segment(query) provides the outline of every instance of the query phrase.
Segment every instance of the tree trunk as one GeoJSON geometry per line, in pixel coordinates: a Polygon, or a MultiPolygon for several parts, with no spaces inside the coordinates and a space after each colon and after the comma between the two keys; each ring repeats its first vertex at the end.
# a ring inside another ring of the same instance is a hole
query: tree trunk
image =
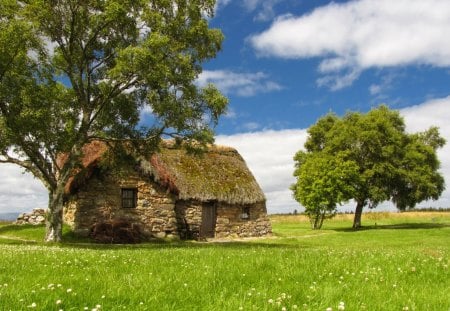
{"type": "Polygon", "coordinates": [[[357,204],[355,211],[355,213],[353,225],[353,229],[357,229],[361,227],[361,218],[364,205],[364,202],[362,202],[358,201],[357,204]]]}
{"type": "Polygon", "coordinates": [[[61,242],[62,238],[63,211],[63,205],[64,187],[58,187],[55,191],[50,192],[49,197],[48,213],[46,223],[46,231],[45,242],[61,242]]]}
{"type": "Polygon", "coordinates": [[[326,212],[323,212],[321,215],[320,221],[319,225],[317,229],[321,229],[326,215],[326,212]]]}
{"type": "Polygon", "coordinates": [[[320,215],[321,214],[317,213],[316,212],[314,221],[314,225],[313,229],[316,230],[318,229],[320,219],[320,215]]]}

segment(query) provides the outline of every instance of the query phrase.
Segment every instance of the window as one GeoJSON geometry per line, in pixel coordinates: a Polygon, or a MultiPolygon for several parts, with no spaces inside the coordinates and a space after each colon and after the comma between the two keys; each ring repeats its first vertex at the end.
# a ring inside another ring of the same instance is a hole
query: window
{"type": "Polygon", "coordinates": [[[250,216],[250,207],[246,206],[242,208],[242,212],[240,216],[241,219],[244,220],[249,220],[250,216]]]}
{"type": "Polygon", "coordinates": [[[122,208],[136,208],[137,202],[137,189],[133,188],[124,188],[121,190],[122,204],[122,208]]]}

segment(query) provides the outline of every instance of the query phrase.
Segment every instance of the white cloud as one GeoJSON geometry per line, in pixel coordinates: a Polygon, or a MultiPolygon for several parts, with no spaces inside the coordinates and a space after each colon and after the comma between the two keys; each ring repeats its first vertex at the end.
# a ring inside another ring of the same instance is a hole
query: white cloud
{"type": "Polygon", "coordinates": [[[399,76],[403,75],[397,72],[391,72],[381,77],[380,81],[378,83],[374,83],[370,85],[368,89],[370,94],[370,95],[374,96],[375,100],[381,100],[386,98],[386,92],[393,88],[394,83],[395,85],[395,81],[399,76]]]}
{"type": "Polygon", "coordinates": [[[327,87],[331,89],[332,91],[336,91],[338,90],[349,86],[360,76],[361,72],[358,68],[353,70],[348,71],[350,72],[328,75],[327,75],[316,80],[318,86],[323,87],[327,87]]]}
{"type": "Polygon", "coordinates": [[[292,174],[294,167],[293,157],[296,152],[303,147],[306,137],[306,130],[300,129],[301,130],[266,131],[251,133],[239,134],[228,136],[217,136],[216,143],[235,147],[244,158],[266,195],[269,212],[291,212],[295,209],[299,208],[298,204],[292,197],[291,192],[288,188],[295,180],[292,174]]]}
{"type": "MultiPolygon", "coordinates": [[[[254,19],[254,20],[263,22],[268,21],[274,18],[275,14],[274,7],[276,4],[280,2],[280,0],[260,0],[258,1],[254,1],[252,2],[256,2],[256,6],[259,2],[260,6],[260,10],[257,13],[254,19]]],[[[250,2],[248,1],[243,1],[246,2],[250,2]]]]}
{"type": "Polygon", "coordinates": [[[237,118],[237,114],[235,110],[231,107],[229,105],[225,114],[224,113],[224,118],[230,119],[234,119],[237,118]]]}
{"type": "MultiPolygon", "coordinates": [[[[274,18],[275,14],[274,7],[282,0],[239,0],[241,1],[236,1],[246,12],[251,13],[255,13],[254,21],[265,22],[270,20],[274,18]]],[[[216,2],[215,9],[216,14],[223,8],[230,4],[233,0],[220,0],[216,2]]]]}
{"type": "Polygon", "coordinates": [[[214,11],[217,12],[222,8],[229,4],[232,1],[230,0],[217,0],[215,4],[215,8],[214,11]]]}
{"type": "Polygon", "coordinates": [[[347,86],[355,79],[362,70],[374,67],[388,67],[421,64],[443,67],[450,67],[450,42],[447,38],[450,31],[450,2],[446,0],[395,0],[360,0],[341,4],[333,3],[317,8],[311,13],[300,16],[286,15],[277,18],[269,29],[250,38],[250,42],[260,55],[294,59],[318,57],[323,58],[318,71],[326,77],[318,82],[335,89],[347,86]],[[333,82],[341,75],[345,75],[344,82],[333,82]]]}
{"type": "Polygon", "coordinates": [[[382,89],[382,85],[378,84],[372,84],[371,86],[370,84],[369,91],[371,95],[377,95],[381,93],[382,89]]]}
{"type": "MultiPolygon", "coordinates": [[[[299,209],[299,205],[292,197],[289,186],[296,181],[292,175],[294,167],[293,156],[298,150],[302,148],[307,136],[306,129],[293,129],[278,131],[265,130],[260,132],[239,134],[227,136],[221,135],[216,138],[216,143],[236,147],[254,174],[266,195],[269,213],[291,212],[295,209],[299,209]]],[[[21,173],[21,169],[15,166],[2,164],[0,172],[0,213],[4,212],[25,211],[35,207],[46,206],[47,193],[41,184],[30,175],[21,173]]],[[[441,135],[448,141],[446,146],[437,153],[442,164],[442,172],[450,188],[450,122],[450,96],[444,98],[431,100],[421,104],[400,110],[400,113],[404,116],[408,131],[412,132],[423,131],[433,125],[440,127],[441,135]]],[[[450,207],[450,189],[445,191],[438,201],[423,202],[417,206],[422,207],[450,207]]],[[[389,209],[390,204],[383,204],[380,209],[389,209]]],[[[354,205],[348,205],[344,207],[351,210],[354,205]]]]}
{"type": "Polygon", "coordinates": [[[15,165],[9,164],[0,164],[0,213],[13,212],[20,212],[29,211],[33,208],[40,207],[46,207],[48,196],[45,187],[29,173],[23,173],[24,170],[15,165]]]}
{"type": "Polygon", "coordinates": [[[227,94],[235,94],[242,97],[250,97],[262,93],[266,93],[281,90],[282,86],[273,81],[270,81],[268,75],[262,72],[252,73],[238,73],[226,70],[213,70],[215,71],[204,70],[200,75],[197,81],[200,86],[204,86],[208,83],[213,83],[223,92],[227,94]]]}
{"type": "Polygon", "coordinates": [[[260,128],[261,127],[259,123],[255,122],[249,122],[244,124],[244,128],[249,131],[254,131],[260,128]]]}

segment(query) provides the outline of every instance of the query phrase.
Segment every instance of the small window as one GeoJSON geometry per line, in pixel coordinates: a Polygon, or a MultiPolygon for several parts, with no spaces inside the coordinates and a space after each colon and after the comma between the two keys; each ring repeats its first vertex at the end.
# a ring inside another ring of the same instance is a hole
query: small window
{"type": "Polygon", "coordinates": [[[137,189],[133,188],[123,188],[121,193],[122,199],[122,208],[136,208],[137,202],[137,189]]]}
{"type": "Polygon", "coordinates": [[[250,216],[250,207],[246,206],[242,208],[242,211],[240,217],[243,220],[249,220],[250,216]]]}

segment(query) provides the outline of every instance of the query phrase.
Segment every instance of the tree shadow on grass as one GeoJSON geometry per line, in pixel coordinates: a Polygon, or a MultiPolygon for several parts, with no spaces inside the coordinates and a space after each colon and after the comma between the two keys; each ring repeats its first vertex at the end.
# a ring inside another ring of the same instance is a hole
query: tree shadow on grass
{"type": "Polygon", "coordinates": [[[309,248],[311,246],[291,243],[273,243],[238,241],[216,242],[215,241],[209,242],[181,241],[172,242],[172,241],[152,241],[136,244],[108,244],[92,243],[64,242],[59,246],[81,249],[104,250],[119,250],[123,249],[130,250],[141,250],[146,249],[150,250],[167,249],[212,249],[216,248],[240,250],[260,248],[274,249],[281,248],[290,248],[294,249],[305,248],[309,248]]]}
{"type": "Polygon", "coordinates": [[[46,243],[43,241],[44,235],[44,225],[19,225],[9,224],[0,227],[0,244],[8,244],[19,245],[32,244],[52,247],[56,246],[64,248],[89,249],[96,250],[116,250],[125,249],[129,250],[156,249],[201,249],[216,248],[239,249],[270,248],[310,248],[308,246],[297,243],[282,242],[278,241],[274,243],[270,238],[261,238],[261,240],[212,240],[207,242],[203,241],[183,240],[177,240],[155,239],[136,244],[108,244],[96,243],[88,237],[80,237],[76,235],[70,230],[66,228],[63,229],[63,243],[46,243]],[[22,236],[21,232],[28,231],[33,229],[42,231],[42,238],[38,239],[33,239],[33,237],[22,236]]]}
{"type": "Polygon", "coordinates": [[[450,223],[398,223],[400,224],[383,225],[379,225],[363,226],[357,229],[349,228],[336,228],[331,230],[341,232],[354,232],[358,231],[377,230],[402,230],[427,229],[431,229],[450,228],[450,223]]]}

